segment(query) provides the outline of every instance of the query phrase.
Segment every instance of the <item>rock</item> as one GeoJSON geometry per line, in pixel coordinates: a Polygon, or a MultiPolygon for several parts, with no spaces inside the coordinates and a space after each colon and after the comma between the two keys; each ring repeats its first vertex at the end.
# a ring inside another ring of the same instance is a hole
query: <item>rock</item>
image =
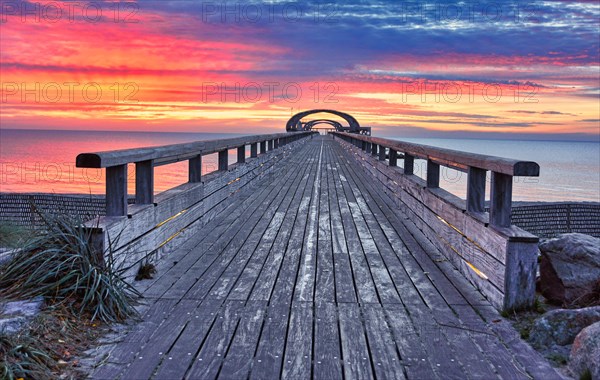
{"type": "Polygon", "coordinates": [[[576,378],[583,378],[583,376],[588,370],[591,377],[591,379],[600,379],[600,322],[596,322],[582,330],[576,337],[572,347],[569,364],[569,368],[576,378]]]}
{"type": "Polygon", "coordinates": [[[600,239],[588,235],[576,233],[561,234],[556,238],[550,239],[540,243],[539,247],[541,252],[540,273],[540,290],[547,299],[561,304],[567,307],[576,306],[588,306],[600,303],[600,239]]]}
{"type": "Polygon", "coordinates": [[[548,348],[556,345],[561,346],[571,345],[578,333],[588,326],[600,321],[600,306],[579,309],[559,309],[548,312],[535,320],[530,333],[530,342],[536,347],[540,349],[548,348]]]}

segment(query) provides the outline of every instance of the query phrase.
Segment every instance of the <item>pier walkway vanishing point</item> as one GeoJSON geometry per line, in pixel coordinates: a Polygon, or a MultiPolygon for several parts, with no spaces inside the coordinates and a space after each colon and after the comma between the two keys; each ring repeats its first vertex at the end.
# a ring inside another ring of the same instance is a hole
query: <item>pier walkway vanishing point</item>
{"type": "Polygon", "coordinates": [[[332,136],[313,135],[293,143],[269,173],[231,195],[231,201],[200,229],[184,238],[159,261],[157,278],[138,282],[145,299],[141,319],[109,346],[110,352],[91,376],[97,379],[278,379],[499,379],[552,379],[560,377],[537,352],[530,348],[490,302],[458,271],[361,166],[355,164],[355,153],[332,136]]]}

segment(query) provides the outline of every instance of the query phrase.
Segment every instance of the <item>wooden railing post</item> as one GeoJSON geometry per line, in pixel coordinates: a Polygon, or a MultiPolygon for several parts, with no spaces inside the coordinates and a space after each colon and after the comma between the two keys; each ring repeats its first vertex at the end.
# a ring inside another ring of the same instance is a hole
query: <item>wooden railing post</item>
{"type": "Polygon", "coordinates": [[[237,162],[240,163],[245,163],[246,148],[245,145],[237,148],[237,162]]]}
{"type": "Polygon", "coordinates": [[[371,155],[373,156],[377,156],[378,152],[378,148],[382,148],[376,144],[372,143],[371,151],[371,155]]]}
{"type": "Polygon", "coordinates": [[[268,140],[268,151],[272,151],[273,149],[273,140],[271,139],[272,140],[268,140]]]}
{"type": "Polygon", "coordinates": [[[154,201],[154,175],[153,160],[147,160],[135,163],[136,177],[136,181],[135,204],[152,204],[154,201]]]}
{"type": "Polygon", "coordinates": [[[404,174],[408,175],[412,175],[414,172],[414,156],[411,155],[405,152],[404,157],[404,174]]]}
{"type": "Polygon", "coordinates": [[[266,141],[261,141],[260,144],[260,154],[262,154],[266,153],[266,143],[267,145],[266,141]]]}
{"type": "Polygon", "coordinates": [[[485,198],[486,176],[486,170],[470,166],[468,169],[467,186],[467,200],[466,205],[469,212],[485,212],[485,198]]]}
{"type": "Polygon", "coordinates": [[[385,161],[386,157],[386,148],[384,146],[380,145],[379,148],[379,155],[378,157],[379,161],[385,161]]]}
{"type": "Polygon", "coordinates": [[[252,158],[256,158],[258,155],[258,143],[252,143],[250,146],[250,157],[252,158]]]}
{"type": "Polygon", "coordinates": [[[273,141],[274,149],[280,148],[279,147],[279,139],[274,139],[273,141]]]}
{"type": "Polygon", "coordinates": [[[393,149],[389,149],[389,166],[397,166],[397,151],[393,149]]]}
{"type": "Polygon", "coordinates": [[[106,168],[106,216],[127,216],[127,164],[112,166],[106,168]]]}
{"type": "Polygon", "coordinates": [[[228,150],[223,150],[218,152],[218,170],[221,171],[227,171],[228,169],[228,150]]]}
{"type": "Polygon", "coordinates": [[[438,188],[439,186],[440,169],[440,165],[434,162],[430,159],[428,159],[427,162],[427,187],[430,188],[438,188]]]}
{"type": "Polygon", "coordinates": [[[489,219],[491,224],[502,227],[506,227],[510,226],[511,222],[512,192],[512,176],[505,174],[494,172],[492,170],[491,178],[490,209],[489,219]]]}
{"type": "Polygon", "coordinates": [[[367,150],[367,142],[362,140],[360,142],[361,145],[359,146],[361,150],[366,152],[367,150]]]}
{"type": "Polygon", "coordinates": [[[371,154],[372,148],[372,143],[368,142],[366,142],[365,151],[366,154],[371,154]]]}
{"type": "Polygon", "coordinates": [[[192,183],[202,182],[201,181],[202,158],[201,154],[189,159],[188,166],[188,181],[192,183]]]}

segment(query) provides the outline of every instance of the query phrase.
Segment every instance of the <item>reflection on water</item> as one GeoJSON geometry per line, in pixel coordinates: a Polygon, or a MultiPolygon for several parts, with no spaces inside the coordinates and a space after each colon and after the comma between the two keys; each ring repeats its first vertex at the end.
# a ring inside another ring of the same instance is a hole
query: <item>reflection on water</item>
{"type": "MultiPolygon", "coordinates": [[[[96,194],[105,193],[103,170],[95,169],[75,168],[75,158],[79,153],[171,144],[201,140],[234,137],[234,134],[117,132],[0,130],[0,192],[15,192],[91,193],[96,194]]],[[[592,142],[521,141],[450,139],[403,139],[408,141],[465,151],[539,162],[542,174],[538,178],[514,177],[514,201],[600,201],[600,144],[592,142]]],[[[187,161],[155,168],[155,191],[159,192],[187,181],[187,161]]],[[[464,198],[466,191],[466,174],[442,167],[440,186],[464,198]]],[[[217,170],[216,154],[203,158],[203,173],[217,170]]],[[[415,174],[425,177],[426,163],[418,159],[415,163],[415,174]]],[[[135,175],[134,165],[129,166],[129,192],[134,192],[135,175]]],[[[230,162],[236,162],[235,152],[230,150],[230,162]]]]}

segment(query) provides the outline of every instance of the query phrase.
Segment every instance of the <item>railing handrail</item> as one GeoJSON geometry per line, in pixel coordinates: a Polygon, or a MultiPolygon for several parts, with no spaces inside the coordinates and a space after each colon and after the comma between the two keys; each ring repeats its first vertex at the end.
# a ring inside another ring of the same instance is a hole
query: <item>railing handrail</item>
{"type": "Polygon", "coordinates": [[[381,162],[388,159],[390,167],[397,167],[397,159],[404,159],[403,173],[407,175],[414,175],[414,159],[419,158],[427,160],[426,187],[430,189],[439,188],[440,176],[440,165],[467,172],[467,184],[466,211],[473,213],[485,213],[486,173],[491,170],[491,182],[489,223],[494,226],[501,227],[507,227],[511,225],[512,184],[512,176],[539,176],[540,169],[538,164],[534,162],[517,160],[480,154],[471,153],[407,142],[335,131],[328,134],[339,137],[351,143],[369,154],[376,155],[381,162]],[[403,157],[397,153],[404,153],[403,157]]]}
{"type": "MultiPolygon", "coordinates": [[[[152,160],[159,160],[159,164],[165,164],[189,159],[188,155],[206,155],[237,147],[295,135],[300,136],[311,132],[285,132],[283,133],[252,135],[229,138],[197,141],[193,142],[146,147],[97,152],[79,154],[76,159],[76,167],[91,168],[103,168],[137,162],[152,160]]],[[[155,162],[154,166],[158,166],[155,162]]]]}
{"type": "Polygon", "coordinates": [[[344,135],[360,140],[369,142],[402,152],[407,153],[415,157],[425,159],[432,159],[445,166],[453,167],[455,169],[467,171],[469,166],[513,176],[539,176],[539,166],[536,162],[528,161],[523,161],[496,156],[473,153],[409,142],[376,137],[365,136],[343,132],[332,132],[333,134],[344,135]]]}
{"type": "Polygon", "coordinates": [[[128,164],[135,163],[135,204],[154,204],[154,167],[181,161],[188,160],[188,177],[190,183],[197,183],[202,181],[202,157],[209,154],[218,153],[218,171],[223,172],[228,170],[229,166],[228,150],[237,148],[237,163],[242,164],[246,162],[246,146],[250,144],[250,158],[257,158],[259,154],[264,154],[283,145],[290,143],[318,132],[304,131],[244,136],[231,138],[208,140],[187,143],[90,153],[79,154],[76,159],[76,166],[88,168],[106,168],[106,216],[126,216],[128,211],[127,170],[128,164]]]}

